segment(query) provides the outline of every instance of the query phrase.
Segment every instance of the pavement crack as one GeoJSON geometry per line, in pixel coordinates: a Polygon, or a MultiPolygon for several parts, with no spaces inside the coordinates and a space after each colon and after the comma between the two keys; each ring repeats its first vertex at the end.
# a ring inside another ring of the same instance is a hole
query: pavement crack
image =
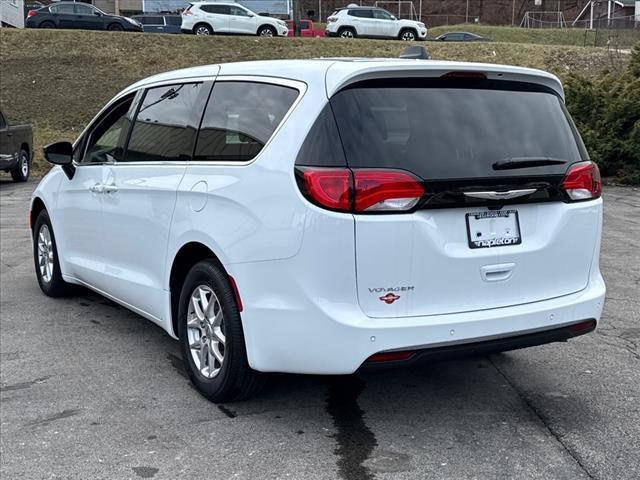
{"type": "Polygon", "coordinates": [[[338,431],[332,437],[336,439],[338,445],[334,452],[338,457],[337,464],[339,471],[340,477],[346,480],[374,480],[374,476],[367,466],[363,465],[378,444],[375,436],[364,421],[364,412],[360,407],[357,400],[365,386],[365,382],[361,379],[354,376],[337,377],[329,386],[326,402],[326,411],[332,416],[334,425],[338,431]]]}
{"type": "Polygon", "coordinates": [[[549,433],[558,443],[575,462],[586,475],[591,479],[596,480],[597,478],[588,469],[578,453],[573,450],[564,440],[562,435],[551,426],[547,419],[527,397],[523,391],[508,377],[504,371],[500,369],[490,356],[486,356],[489,362],[499,374],[515,392],[521,400],[541,422],[549,433]]]}
{"type": "Polygon", "coordinates": [[[30,381],[7,385],[0,387],[0,391],[6,392],[7,391],[11,391],[25,389],[29,388],[33,385],[46,382],[52,376],[46,376],[35,379],[30,381]]]}

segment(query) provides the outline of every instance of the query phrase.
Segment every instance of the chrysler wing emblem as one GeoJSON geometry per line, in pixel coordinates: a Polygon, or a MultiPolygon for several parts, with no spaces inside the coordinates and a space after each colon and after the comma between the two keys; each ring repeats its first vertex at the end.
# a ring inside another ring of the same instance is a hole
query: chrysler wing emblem
{"type": "Polygon", "coordinates": [[[378,298],[387,304],[391,304],[393,303],[401,297],[391,292],[390,292],[385,295],[378,298]]]}
{"type": "Polygon", "coordinates": [[[528,189],[523,189],[504,191],[490,191],[468,192],[464,192],[464,195],[468,197],[475,198],[494,200],[498,200],[511,199],[519,197],[528,195],[535,192],[538,189],[534,188],[530,188],[528,189]]]}

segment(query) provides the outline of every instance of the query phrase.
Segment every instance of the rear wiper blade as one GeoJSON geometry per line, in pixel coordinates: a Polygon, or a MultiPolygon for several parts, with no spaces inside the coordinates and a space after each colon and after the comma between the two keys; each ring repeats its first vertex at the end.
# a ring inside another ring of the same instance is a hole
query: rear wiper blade
{"type": "Polygon", "coordinates": [[[493,163],[492,168],[495,170],[505,170],[526,168],[542,166],[559,165],[567,164],[567,160],[564,160],[555,158],[533,157],[512,157],[512,158],[501,160],[493,163]]]}

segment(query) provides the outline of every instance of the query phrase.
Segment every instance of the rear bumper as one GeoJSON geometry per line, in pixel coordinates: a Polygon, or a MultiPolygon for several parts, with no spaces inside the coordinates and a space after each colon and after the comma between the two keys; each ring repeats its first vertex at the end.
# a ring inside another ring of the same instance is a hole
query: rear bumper
{"type": "Polygon", "coordinates": [[[319,283],[305,285],[292,270],[301,271],[301,266],[292,260],[228,265],[228,271],[236,280],[245,307],[242,316],[249,363],[254,369],[262,371],[313,374],[350,374],[359,369],[371,355],[382,352],[402,350],[426,351],[421,356],[446,346],[452,350],[477,349],[480,344],[498,346],[497,339],[510,348],[521,348],[534,338],[534,345],[566,339],[546,332],[564,328],[586,319],[600,320],[606,289],[599,271],[593,271],[587,288],[577,293],[538,302],[493,309],[450,314],[394,318],[374,318],[366,316],[359,307],[357,300],[347,291],[349,284],[354,285],[356,280],[348,275],[331,278],[332,297],[321,293],[328,286],[327,279],[317,278],[319,283]],[[517,341],[503,340],[516,337],[517,341]]]}
{"type": "Polygon", "coordinates": [[[524,334],[473,341],[466,343],[457,343],[407,352],[411,355],[405,360],[378,360],[371,358],[362,365],[361,369],[375,369],[396,366],[405,366],[469,356],[480,355],[526,348],[556,342],[565,342],[572,338],[586,334],[594,331],[597,325],[596,320],[590,319],[560,327],[542,330],[524,334]]]}

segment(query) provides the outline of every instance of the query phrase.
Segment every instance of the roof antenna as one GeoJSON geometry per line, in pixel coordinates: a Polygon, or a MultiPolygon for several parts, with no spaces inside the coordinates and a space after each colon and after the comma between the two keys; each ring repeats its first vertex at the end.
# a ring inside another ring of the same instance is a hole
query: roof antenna
{"type": "Polygon", "coordinates": [[[400,58],[405,59],[418,59],[427,60],[431,58],[428,52],[424,47],[420,46],[410,46],[405,48],[400,55],[400,58]]]}

